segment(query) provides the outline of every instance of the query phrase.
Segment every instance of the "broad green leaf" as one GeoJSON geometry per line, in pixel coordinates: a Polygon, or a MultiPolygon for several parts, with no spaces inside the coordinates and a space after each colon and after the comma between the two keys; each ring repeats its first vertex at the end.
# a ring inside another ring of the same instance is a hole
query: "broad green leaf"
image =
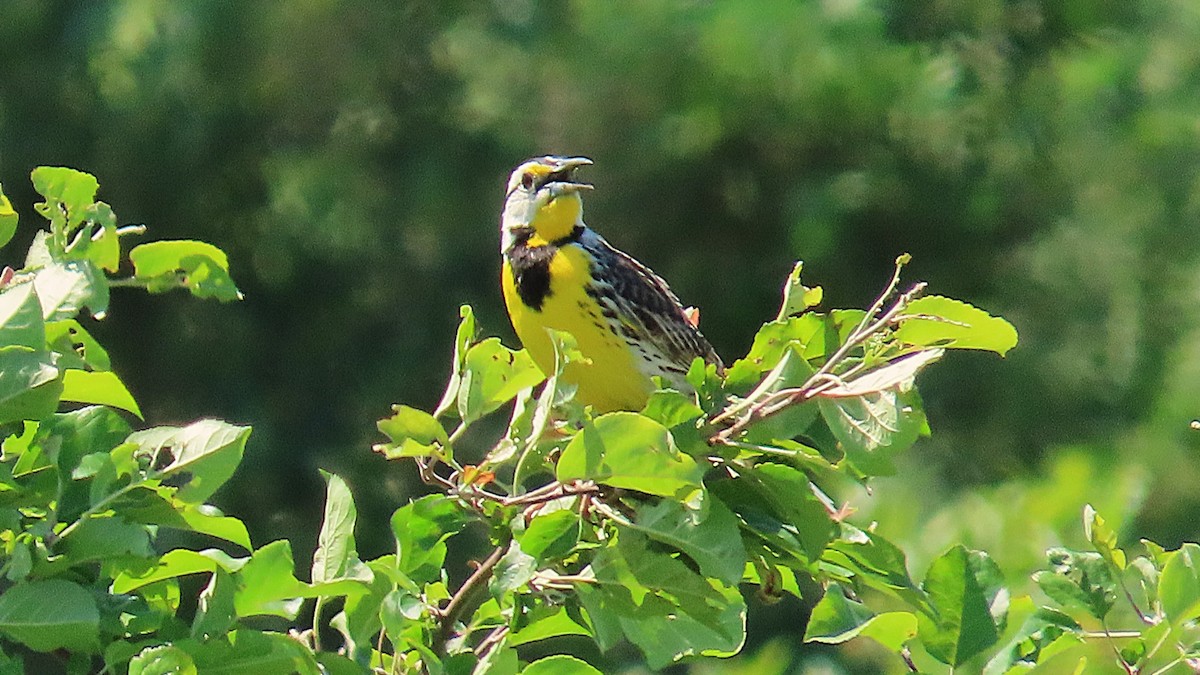
{"type": "Polygon", "coordinates": [[[235,575],[237,586],[234,597],[235,610],[238,617],[272,615],[288,618],[294,618],[309,590],[308,585],[294,577],[294,562],[290,543],[286,540],[276,540],[253,552],[250,558],[235,575]]]}
{"type": "Polygon", "coordinates": [[[88,206],[84,213],[84,219],[89,223],[74,239],[68,253],[73,257],[85,257],[97,266],[109,272],[116,272],[120,265],[120,246],[116,215],[108,204],[100,201],[88,206]]]}
{"type": "Polygon", "coordinates": [[[59,354],[59,367],[104,371],[111,370],[111,364],[107,351],[74,319],[59,320],[45,324],[45,340],[50,349],[59,354]]]}
{"type": "Polygon", "coordinates": [[[184,649],[168,644],[149,647],[137,654],[129,663],[128,675],[196,675],[197,671],[196,665],[189,654],[184,649]]]}
{"type": "Polygon", "coordinates": [[[1179,626],[1200,616],[1200,544],[1188,542],[1179,548],[1163,568],[1159,580],[1158,596],[1164,612],[1173,625],[1179,626]]]}
{"type": "Polygon", "coordinates": [[[900,598],[922,611],[930,611],[926,599],[908,573],[906,557],[901,549],[877,533],[864,531],[842,522],[839,536],[831,542],[823,557],[823,561],[854,572],[858,581],[868,586],[900,598]]]}
{"type": "Polygon", "coordinates": [[[35,286],[30,283],[23,283],[0,291],[0,346],[23,346],[35,351],[44,351],[47,338],[40,303],[35,292],[35,286]]]}
{"type": "Polygon", "coordinates": [[[766,323],[759,330],[749,351],[745,357],[733,363],[727,371],[726,382],[729,387],[736,390],[747,389],[760,381],[762,374],[775,368],[785,353],[793,346],[798,347],[802,355],[808,357],[806,346],[821,333],[824,325],[821,316],[810,314],[805,315],[766,323]]]}
{"type": "MultiPolygon", "coordinates": [[[[1009,641],[990,659],[984,671],[984,675],[1003,675],[1015,666],[1032,666],[1042,661],[1046,648],[1064,635],[1074,635],[1082,633],[1082,627],[1068,615],[1052,608],[1042,607],[1032,611],[1009,641]]],[[[1032,602],[1027,598],[1022,598],[1023,604],[1032,607],[1032,602]]]]}
{"type": "Polygon", "coordinates": [[[539,604],[530,609],[528,613],[521,616],[507,640],[508,644],[514,647],[541,640],[566,635],[588,636],[592,634],[582,617],[563,606],[549,606],[539,604]]]}
{"type": "Polygon", "coordinates": [[[85,306],[93,316],[102,317],[107,310],[109,299],[109,289],[104,274],[89,260],[52,261],[37,271],[33,281],[42,310],[43,318],[47,321],[53,321],[74,318],[85,306]]]}
{"type": "Polygon", "coordinates": [[[544,513],[539,513],[534,516],[524,531],[518,535],[521,550],[540,561],[564,556],[574,548],[579,539],[582,525],[579,514],[569,509],[562,509],[544,513]]]}
{"type": "Polygon", "coordinates": [[[156,582],[194,574],[211,573],[219,569],[229,572],[234,572],[242,568],[250,558],[233,558],[215,548],[198,552],[185,549],[175,549],[168,552],[152,564],[140,569],[130,569],[119,572],[113,581],[111,591],[115,594],[125,594],[156,582]]]}
{"type": "Polygon", "coordinates": [[[819,287],[809,288],[801,283],[801,274],[803,267],[803,261],[797,261],[789,275],[783,290],[783,300],[777,318],[780,322],[790,316],[798,315],[819,304],[823,298],[823,290],[819,287]]]}
{"type": "Polygon", "coordinates": [[[51,355],[43,351],[36,351],[24,346],[2,346],[0,350],[0,424],[24,420],[39,420],[51,414],[57,407],[62,389],[62,382],[51,355]]]}
{"type": "Polygon", "coordinates": [[[1095,549],[1106,561],[1113,565],[1119,570],[1126,569],[1126,553],[1118,547],[1117,534],[1095,510],[1091,505],[1087,504],[1084,509],[1083,517],[1084,531],[1085,536],[1095,549]]]}
{"type": "Polygon", "coordinates": [[[1052,548],[1047,553],[1051,570],[1038,571],[1033,578],[1043,592],[1067,609],[1082,609],[1098,619],[1103,619],[1114,605],[1118,596],[1117,582],[1113,576],[1113,569],[1099,553],[1070,551],[1062,548],[1052,548]]]}
{"type": "Polygon", "coordinates": [[[610,544],[598,553],[591,566],[596,582],[579,586],[578,594],[592,622],[602,648],[609,648],[622,635],[641,648],[650,668],[661,669],[689,655],[730,656],[740,651],[745,635],[745,603],[736,588],[698,575],[677,559],[652,549],[649,540],[635,531],[623,530],[615,544],[610,544]]]}
{"type": "Polygon", "coordinates": [[[197,532],[237,544],[249,551],[252,547],[244,522],[236,518],[223,515],[217,508],[210,505],[184,502],[175,496],[174,489],[166,486],[147,486],[130,490],[115,506],[123,518],[135,522],[197,532]]]}
{"type": "MultiPolygon", "coordinates": [[[[357,660],[369,657],[375,637],[382,627],[380,615],[380,610],[383,599],[395,588],[395,582],[389,579],[387,575],[395,570],[395,556],[384,556],[365,564],[373,573],[373,578],[370,582],[365,593],[347,596],[341,611],[331,619],[330,625],[341,634],[346,646],[346,654],[357,660]]],[[[406,585],[413,585],[410,581],[406,585]]]]}
{"type": "Polygon", "coordinates": [[[77,564],[90,561],[103,561],[111,557],[126,555],[148,558],[153,555],[149,530],[145,526],[128,522],[118,517],[91,517],[84,520],[55,546],[67,555],[72,564],[77,564]]]}
{"type": "Polygon", "coordinates": [[[521,671],[521,675],[601,675],[601,671],[581,659],[565,654],[558,654],[540,659],[528,665],[521,671]]]}
{"type": "Polygon", "coordinates": [[[391,443],[375,445],[375,450],[382,453],[388,459],[403,457],[419,457],[451,452],[449,439],[445,430],[435,417],[421,410],[404,405],[393,405],[393,416],[377,422],[377,428],[390,439],[391,443]]]}
{"type": "Polygon", "coordinates": [[[904,391],[892,389],[863,395],[843,398],[818,397],[819,409],[833,435],[840,444],[848,462],[864,476],[891,475],[895,470],[890,458],[911,446],[923,432],[927,431],[927,424],[915,388],[904,391]]]}
{"type": "Polygon", "coordinates": [[[320,669],[310,647],[284,633],[255,631],[247,628],[242,628],[221,639],[207,641],[190,650],[199,672],[209,675],[260,675],[268,673],[293,673],[301,675],[320,675],[320,669]]]}
{"type": "Polygon", "coordinates": [[[13,208],[10,201],[3,191],[2,186],[0,186],[0,248],[9,242],[16,232],[19,217],[13,208]]]}
{"type": "Polygon", "coordinates": [[[314,554],[311,573],[313,583],[326,582],[345,577],[355,565],[359,564],[354,531],[357,512],[350,489],[343,479],[334,474],[321,470],[321,475],[326,482],[327,487],[323,522],[318,538],[318,546],[314,554]]]}
{"type": "Polygon", "coordinates": [[[983,553],[966,549],[959,545],[952,548],[932,563],[922,586],[929,598],[935,612],[934,618],[922,613],[918,617],[920,638],[928,653],[944,663],[956,667],[997,642],[1004,627],[1008,604],[1008,591],[1002,585],[1003,579],[994,562],[983,553]]]}
{"type": "Polygon", "coordinates": [[[188,240],[170,240],[153,242],[134,247],[130,252],[129,257],[134,266],[136,279],[146,283],[149,291],[153,293],[169,291],[178,288],[185,288],[195,296],[201,298],[215,298],[221,301],[241,300],[241,295],[228,272],[228,262],[225,253],[215,246],[203,242],[188,240]]]}
{"type": "Polygon", "coordinates": [[[675,501],[663,500],[655,504],[644,503],[639,507],[633,527],[649,537],[681,552],[694,561],[705,576],[716,578],[729,585],[740,583],[746,562],[746,552],[742,543],[737,518],[719,499],[708,499],[701,510],[690,509],[675,501]]]}
{"type": "Polygon", "coordinates": [[[894,652],[899,652],[907,642],[917,635],[918,619],[913,613],[901,611],[887,612],[876,615],[860,603],[847,598],[838,584],[831,584],[823,598],[814,608],[805,633],[805,641],[832,644],[840,644],[856,637],[870,637],[894,652]]]}
{"type": "Polygon", "coordinates": [[[201,502],[207,499],[232,476],[240,462],[251,430],[247,427],[237,426],[214,420],[201,420],[185,427],[159,427],[137,432],[129,436],[128,441],[139,446],[138,455],[152,459],[152,466],[161,468],[156,475],[163,478],[173,478],[182,483],[177,494],[180,499],[191,502],[201,502]]]}
{"type": "Polygon", "coordinates": [[[910,303],[903,312],[906,317],[894,332],[894,337],[897,341],[916,346],[988,350],[1004,355],[1017,344],[1018,338],[1015,328],[1002,318],[994,317],[983,311],[964,302],[941,296],[925,296],[910,303]]]}
{"type": "Polygon", "coordinates": [[[49,212],[57,202],[66,208],[69,216],[66,224],[73,226],[83,221],[87,207],[94,202],[99,186],[95,176],[70,168],[41,166],[34,169],[31,173],[32,182],[36,191],[48,200],[47,202],[35,204],[35,208],[41,214],[49,219],[58,215],[49,212]]]}
{"type": "Polygon", "coordinates": [[[100,614],[92,594],[78,584],[62,579],[51,579],[20,583],[5,590],[0,596],[0,633],[36,651],[46,652],[58,649],[64,649],[88,653],[98,649],[100,614]]]}
{"type": "Polygon", "coordinates": [[[63,371],[63,389],[61,400],[92,404],[100,404],[122,409],[142,418],[139,406],[131,394],[115,373],[109,371],[95,372],[73,369],[63,371]]]}
{"type": "Polygon", "coordinates": [[[640,414],[658,422],[669,429],[697,419],[703,415],[704,411],[695,404],[693,397],[671,389],[653,391],[640,414]]]}
{"type": "Polygon", "coordinates": [[[517,541],[511,541],[508,549],[498,562],[488,583],[489,590],[494,597],[502,597],[522,588],[532,579],[538,567],[538,561],[523,551],[517,541]]]}
{"type": "Polygon", "coordinates": [[[583,427],[569,442],[557,464],[557,478],[564,482],[579,479],[589,479],[607,485],[668,497],[682,495],[701,487],[704,468],[677,449],[668,431],[663,425],[639,414],[628,412],[616,412],[603,415],[583,427]]]}
{"type": "Polygon", "coordinates": [[[391,519],[391,525],[397,544],[397,569],[419,582],[429,582],[437,579],[446,553],[445,540],[460,532],[469,519],[459,506],[451,499],[443,495],[428,495],[396,510],[391,519]]]}
{"type": "Polygon", "coordinates": [[[794,556],[804,564],[816,561],[836,535],[836,526],[825,507],[813,493],[808,477],[804,472],[781,464],[767,462],[758,465],[735,480],[715,484],[714,489],[724,502],[741,517],[744,527],[766,541],[794,556]]]}
{"type": "Polygon", "coordinates": [[[213,573],[207,585],[199,595],[197,609],[192,623],[191,632],[192,637],[202,640],[211,639],[225,634],[232,628],[237,618],[235,603],[236,581],[230,573],[218,568],[213,573]]]}
{"type": "Polygon", "coordinates": [[[514,351],[504,346],[499,339],[493,337],[471,346],[466,353],[458,399],[459,414],[464,422],[470,423],[491,412],[509,401],[520,392],[541,382],[546,378],[525,350],[514,351]]]}

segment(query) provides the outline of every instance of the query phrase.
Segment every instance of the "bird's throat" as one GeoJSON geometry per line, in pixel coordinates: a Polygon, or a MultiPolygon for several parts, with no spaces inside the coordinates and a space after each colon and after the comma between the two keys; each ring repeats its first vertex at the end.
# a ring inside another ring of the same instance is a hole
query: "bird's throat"
{"type": "Polygon", "coordinates": [[[527,242],[531,246],[541,246],[570,237],[581,220],[581,200],[575,195],[568,195],[554,199],[540,208],[530,224],[534,230],[534,236],[527,242]]]}

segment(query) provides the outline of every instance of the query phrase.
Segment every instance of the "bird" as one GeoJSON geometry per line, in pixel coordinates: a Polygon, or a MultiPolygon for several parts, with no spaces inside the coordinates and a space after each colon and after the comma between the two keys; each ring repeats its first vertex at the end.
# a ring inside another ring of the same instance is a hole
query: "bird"
{"type": "Polygon", "coordinates": [[[502,293],[515,332],[536,365],[547,375],[555,373],[555,351],[548,328],[571,333],[584,359],[566,363],[560,379],[576,387],[575,399],[599,413],[642,410],[655,388],[653,377],[660,377],[666,386],[689,393],[693,392],[685,376],[696,357],[723,370],[722,360],[697,328],[698,312],[685,308],[660,276],[631,256],[615,248],[583,221],[582,195],[594,187],[575,178],[578,168],[594,164],[589,158],[548,155],[523,162],[510,175],[501,219],[502,293]]]}

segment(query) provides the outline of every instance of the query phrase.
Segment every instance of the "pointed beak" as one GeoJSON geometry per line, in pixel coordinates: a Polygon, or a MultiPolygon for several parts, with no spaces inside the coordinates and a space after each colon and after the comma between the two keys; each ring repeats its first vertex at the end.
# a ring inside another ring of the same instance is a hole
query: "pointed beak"
{"type": "Polygon", "coordinates": [[[592,185],[577,181],[574,175],[575,169],[593,164],[592,160],[583,156],[558,159],[554,164],[554,170],[550,176],[550,181],[545,184],[542,189],[549,189],[552,200],[561,196],[593,189],[592,185]]]}

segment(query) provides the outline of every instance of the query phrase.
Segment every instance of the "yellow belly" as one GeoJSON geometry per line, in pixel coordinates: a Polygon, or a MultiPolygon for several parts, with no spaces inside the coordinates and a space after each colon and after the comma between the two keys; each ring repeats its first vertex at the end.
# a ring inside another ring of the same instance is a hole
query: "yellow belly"
{"type": "Polygon", "coordinates": [[[514,329],[536,364],[547,374],[553,374],[555,363],[553,346],[546,328],[565,331],[574,336],[581,352],[591,363],[569,363],[564,370],[563,379],[577,386],[576,399],[600,412],[616,410],[641,410],[653,388],[652,382],[638,370],[631,351],[622,338],[612,332],[595,301],[586,294],[585,285],[590,276],[588,255],[573,246],[560,248],[550,263],[550,291],[539,312],[526,306],[518,295],[512,269],[506,259],[503,266],[502,279],[503,294],[514,329]]]}

